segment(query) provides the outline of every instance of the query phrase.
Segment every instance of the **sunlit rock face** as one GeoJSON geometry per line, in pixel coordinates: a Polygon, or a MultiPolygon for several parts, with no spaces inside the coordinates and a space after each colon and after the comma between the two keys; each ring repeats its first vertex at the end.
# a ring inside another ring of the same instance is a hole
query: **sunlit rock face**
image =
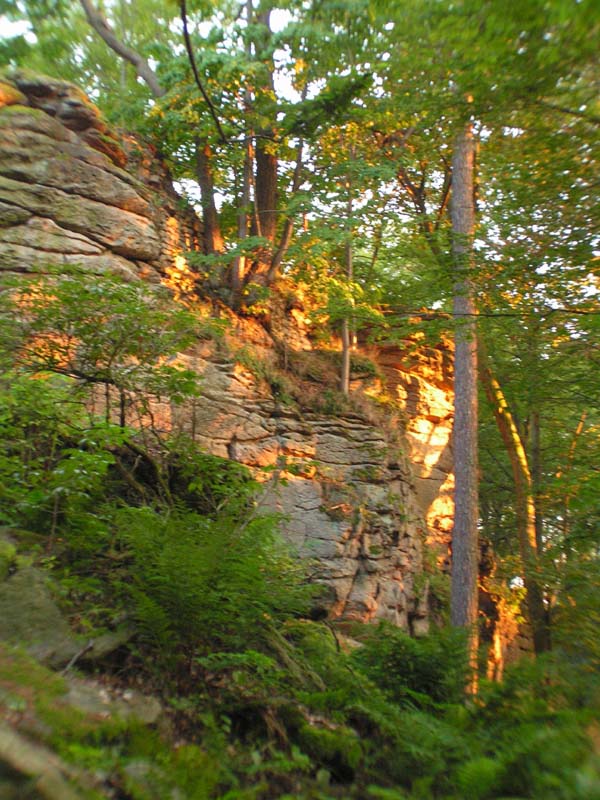
{"type": "MultiPolygon", "coordinates": [[[[417,634],[428,630],[431,601],[427,571],[443,570],[447,563],[452,511],[450,462],[451,398],[447,385],[450,360],[444,350],[432,349],[427,361],[437,372],[421,378],[420,367],[397,348],[378,348],[377,355],[386,375],[386,394],[394,393],[397,408],[409,410],[408,397],[415,407],[410,414],[371,409],[364,390],[372,388],[354,383],[356,410],[329,414],[314,412],[308,404],[287,404],[275,399],[267,384],[231,358],[220,356],[214,345],[208,343],[185,357],[189,366],[202,375],[202,398],[192,409],[171,420],[174,425],[183,427],[200,445],[216,455],[233,458],[258,471],[266,467],[274,470],[265,486],[262,506],[283,513],[283,531],[299,553],[315,562],[317,575],[331,587],[329,611],[331,616],[365,621],[388,620],[417,634]]],[[[248,321],[241,321],[235,335],[238,340],[254,340],[264,352],[269,350],[269,336],[259,343],[256,331],[247,330],[248,321]]]]}
{"type": "MultiPolygon", "coordinates": [[[[388,620],[417,634],[426,631],[435,601],[428,577],[447,566],[449,536],[452,524],[451,428],[452,424],[451,356],[445,347],[421,348],[415,356],[410,347],[382,346],[365,351],[381,369],[382,379],[352,381],[352,410],[324,410],[308,400],[290,403],[275,395],[271,385],[234,355],[241,346],[263,363],[286,367],[291,352],[311,352],[310,332],[299,305],[289,304],[283,294],[274,296],[268,323],[239,318],[222,308],[230,323],[225,343],[203,341],[181,358],[202,376],[202,396],[185,408],[156,407],[155,420],[164,430],[183,429],[206,451],[248,465],[265,484],[260,507],[282,513],[282,532],[301,554],[313,561],[315,576],[329,586],[328,613],[333,617],[366,621],[388,620]]],[[[78,264],[93,274],[109,271],[152,281],[165,280],[182,291],[187,277],[184,253],[199,247],[200,223],[191,209],[183,210],[162,163],[133,140],[115,136],[81,91],[62,82],[15,73],[10,84],[0,84],[0,269],[36,274],[49,266],[78,264]]]]}
{"type": "Polygon", "coordinates": [[[193,214],[182,211],[164,167],[140,148],[133,139],[118,138],[103,121],[98,111],[82,92],[68,83],[17,71],[9,77],[10,83],[0,83],[0,269],[23,272],[35,272],[50,266],[77,264],[94,273],[115,272],[128,277],[138,276],[157,281],[172,267],[175,253],[197,247],[200,226],[193,214]]]}
{"type": "Polygon", "coordinates": [[[406,348],[394,346],[378,348],[377,359],[384,373],[388,392],[392,393],[405,408],[405,423],[404,434],[411,466],[415,495],[425,517],[428,549],[442,570],[449,571],[450,542],[454,513],[453,493],[454,487],[452,444],[453,404],[453,370],[452,353],[448,345],[442,344],[434,348],[424,347],[415,352],[413,343],[408,343],[406,348]]]}

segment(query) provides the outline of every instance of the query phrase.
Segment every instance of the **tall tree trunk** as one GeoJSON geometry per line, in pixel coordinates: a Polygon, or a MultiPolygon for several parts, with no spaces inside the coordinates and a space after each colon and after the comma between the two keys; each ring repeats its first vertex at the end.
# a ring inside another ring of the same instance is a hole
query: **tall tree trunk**
{"type": "Polygon", "coordinates": [[[205,253],[210,254],[222,252],[224,248],[220,227],[219,218],[214,199],[214,185],[212,169],[212,154],[210,146],[206,139],[196,140],[196,173],[201,195],[201,203],[203,215],[203,237],[205,253]]]}
{"type": "Polygon", "coordinates": [[[467,628],[469,633],[469,656],[473,671],[473,690],[475,690],[478,638],[477,624],[478,614],[478,428],[476,308],[472,283],[472,247],[475,223],[474,190],[474,140],[472,127],[469,123],[457,137],[454,147],[451,210],[455,280],[453,311],[455,322],[455,376],[454,380],[455,408],[454,432],[455,514],[452,542],[451,621],[453,625],[467,628]]]}
{"type": "MultiPolygon", "coordinates": [[[[276,237],[278,216],[277,208],[278,198],[277,180],[278,176],[278,159],[273,151],[274,143],[274,130],[268,126],[256,130],[255,159],[255,195],[256,217],[254,233],[268,240],[268,245],[258,256],[254,276],[258,277],[262,282],[266,282],[269,274],[276,237]]],[[[271,5],[270,0],[262,3],[256,15],[257,30],[255,42],[255,54],[258,60],[267,66],[267,75],[261,88],[271,98],[274,93],[274,66],[272,52],[272,32],[270,27],[271,5]]]]}
{"type": "Polygon", "coordinates": [[[550,647],[550,635],[543,595],[543,590],[538,561],[538,545],[536,533],[536,510],[534,501],[532,477],[526,451],[514,419],[500,385],[491,370],[483,349],[480,375],[485,392],[492,407],[498,428],[504,442],[511,464],[514,479],[518,538],[520,555],[523,566],[527,608],[534,641],[534,649],[537,654],[547,651],[550,647]]]}
{"type": "MultiPolygon", "coordinates": [[[[253,182],[253,168],[254,158],[253,135],[248,120],[253,100],[251,89],[246,87],[243,98],[246,121],[244,148],[244,157],[242,173],[242,182],[237,211],[237,236],[239,244],[248,237],[249,229],[249,217],[251,202],[251,190],[253,182]]],[[[236,257],[232,266],[231,283],[231,305],[236,308],[240,299],[240,294],[246,278],[247,270],[247,256],[241,254],[236,257]]],[[[253,0],[245,0],[246,25],[249,30],[254,20],[253,0]]],[[[252,59],[253,51],[252,39],[248,33],[245,44],[245,52],[248,63],[252,59]]]]}
{"type": "MultiPolygon", "coordinates": [[[[349,396],[349,387],[351,366],[352,320],[349,315],[343,319],[341,335],[342,341],[342,361],[340,387],[343,394],[349,396]]],[[[350,285],[354,275],[352,217],[353,211],[352,180],[349,172],[347,180],[346,221],[345,260],[346,277],[350,285]]],[[[354,160],[354,148],[350,147],[350,158],[354,160]]]]}
{"type": "MultiPolygon", "coordinates": [[[[252,166],[253,149],[251,137],[248,135],[245,148],[241,190],[237,215],[237,236],[240,243],[248,237],[248,217],[251,200],[252,166]]],[[[234,307],[238,303],[246,272],[246,256],[240,254],[235,258],[232,268],[232,279],[231,283],[232,295],[232,303],[234,307]]],[[[246,92],[247,108],[252,100],[246,92]]]]}
{"type": "MultiPolygon", "coordinates": [[[[294,225],[293,217],[288,213],[285,219],[278,246],[272,257],[267,278],[267,286],[276,278],[282,262],[291,243],[294,225]]],[[[301,184],[301,180],[303,164],[303,155],[304,143],[301,139],[297,147],[296,161],[288,203],[292,201],[298,192],[301,184]]],[[[303,91],[302,100],[306,95],[306,91],[303,91]]]]}
{"type": "Polygon", "coordinates": [[[270,245],[274,245],[277,229],[277,203],[278,197],[277,188],[278,158],[268,149],[271,142],[272,132],[264,129],[257,132],[255,160],[256,160],[256,172],[255,185],[257,212],[259,224],[259,235],[267,239],[270,245]]]}

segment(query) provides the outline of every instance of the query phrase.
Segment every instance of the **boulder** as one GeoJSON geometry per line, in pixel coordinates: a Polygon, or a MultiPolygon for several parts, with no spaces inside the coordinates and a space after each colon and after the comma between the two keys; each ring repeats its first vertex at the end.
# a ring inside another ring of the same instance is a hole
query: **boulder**
{"type": "Polygon", "coordinates": [[[8,725],[0,722],[0,797],[27,798],[31,800],[82,800],[84,796],[74,787],[68,777],[70,769],[55,753],[40,744],[34,743],[8,725]]]}
{"type": "Polygon", "coordinates": [[[22,646],[34,657],[45,664],[57,668],[64,666],[81,650],[82,645],[73,634],[57,606],[48,587],[45,573],[34,567],[27,567],[16,572],[0,584],[0,639],[4,641],[22,646]]]}
{"type": "Polygon", "coordinates": [[[134,720],[146,725],[155,725],[163,715],[163,708],[160,702],[155,696],[145,695],[135,690],[127,689],[118,693],[96,682],[71,676],[68,680],[68,691],[64,698],[64,702],[85,714],[102,718],[117,717],[134,720]]]}

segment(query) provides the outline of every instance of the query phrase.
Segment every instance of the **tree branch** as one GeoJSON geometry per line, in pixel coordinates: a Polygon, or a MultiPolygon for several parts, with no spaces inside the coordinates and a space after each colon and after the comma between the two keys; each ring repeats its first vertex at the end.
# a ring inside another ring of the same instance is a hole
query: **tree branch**
{"type": "Polygon", "coordinates": [[[164,96],[166,91],[160,83],[156,74],[145,59],[138,53],[119,40],[115,33],[102,13],[88,0],[80,0],[88,21],[90,25],[109,47],[122,58],[134,66],[137,74],[149,87],[154,97],[158,98],[164,96]]]}
{"type": "Polygon", "coordinates": [[[434,225],[434,231],[438,230],[448,204],[452,182],[452,172],[450,167],[446,167],[442,192],[442,198],[436,216],[436,221],[434,225]]]}
{"type": "Polygon", "coordinates": [[[567,107],[542,100],[538,100],[537,104],[550,109],[584,120],[595,125],[600,125],[600,117],[575,110],[567,107]]]}
{"type": "Polygon", "coordinates": [[[227,143],[227,138],[225,135],[214,106],[203,85],[199,75],[188,29],[186,0],[180,0],[180,10],[183,27],[183,32],[186,49],[196,84],[208,106],[211,115],[215,123],[220,138],[223,143],[227,143]]]}
{"type": "MultiPolygon", "coordinates": [[[[273,280],[279,268],[292,239],[293,227],[294,222],[292,216],[288,214],[285,220],[279,245],[273,256],[267,278],[268,285],[273,280]]],[[[294,198],[300,189],[303,166],[303,153],[304,141],[300,140],[297,150],[295,167],[293,176],[290,197],[290,201],[294,198]]]]}

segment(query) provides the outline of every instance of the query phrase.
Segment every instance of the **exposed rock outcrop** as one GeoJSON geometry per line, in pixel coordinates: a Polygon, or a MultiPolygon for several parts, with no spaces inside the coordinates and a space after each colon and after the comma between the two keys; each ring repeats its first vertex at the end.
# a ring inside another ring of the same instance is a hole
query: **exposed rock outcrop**
{"type": "MultiPolygon", "coordinates": [[[[265,489],[263,505],[282,512],[284,533],[303,555],[314,558],[320,578],[331,586],[331,615],[362,620],[387,619],[418,634],[428,627],[430,596],[426,571],[447,560],[448,537],[452,522],[450,437],[452,418],[449,357],[444,347],[422,350],[418,358],[395,346],[370,349],[368,354],[379,363],[384,379],[367,390],[379,398],[378,411],[365,394],[366,382],[357,379],[353,384],[355,399],[349,409],[325,410],[309,403],[285,403],[258,372],[242,364],[233,347],[225,350],[216,343],[203,342],[181,357],[202,376],[202,397],[187,409],[159,408],[164,427],[182,427],[209,452],[236,460],[254,469],[273,466],[275,477],[265,489]]],[[[0,95],[0,221],[0,268],[35,274],[50,265],[83,264],[92,274],[107,270],[155,281],[176,274],[184,262],[183,253],[198,246],[200,224],[191,210],[183,210],[163,165],[144,154],[133,140],[117,137],[102,121],[98,112],[72,85],[16,73],[0,95]]],[[[290,350],[311,350],[310,338],[298,323],[300,313],[280,303],[268,332],[255,321],[231,318],[230,342],[242,343],[267,364],[281,359],[281,341],[290,350]]]]}
{"type": "MultiPolygon", "coordinates": [[[[81,754],[91,751],[87,742],[93,735],[95,745],[107,738],[112,744],[120,737],[126,739],[144,729],[148,737],[154,736],[153,728],[160,728],[164,720],[164,708],[156,697],[88,678],[60,675],[42,666],[19,649],[0,641],[0,797],[10,800],[81,800],[92,797],[115,797],[114,782],[125,783],[135,796],[158,797],[156,791],[138,792],[144,775],[137,776],[143,763],[149,772],[153,763],[137,759],[123,765],[124,778],[111,755],[105,761],[111,772],[95,768],[81,754]]],[[[159,780],[164,777],[157,765],[154,776],[159,780]]],[[[113,754],[119,749],[113,745],[113,754]]]]}
{"type": "Polygon", "coordinates": [[[174,254],[197,247],[201,225],[191,210],[183,211],[163,165],[157,161],[147,170],[147,156],[134,139],[123,137],[117,138],[85,95],[70,84],[18,71],[12,74],[9,83],[0,84],[0,268],[22,272],[42,270],[46,267],[76,264],[94,273],[113,271],[129,277],[137,276],[156,281],[174,267],[174,254]]]}

